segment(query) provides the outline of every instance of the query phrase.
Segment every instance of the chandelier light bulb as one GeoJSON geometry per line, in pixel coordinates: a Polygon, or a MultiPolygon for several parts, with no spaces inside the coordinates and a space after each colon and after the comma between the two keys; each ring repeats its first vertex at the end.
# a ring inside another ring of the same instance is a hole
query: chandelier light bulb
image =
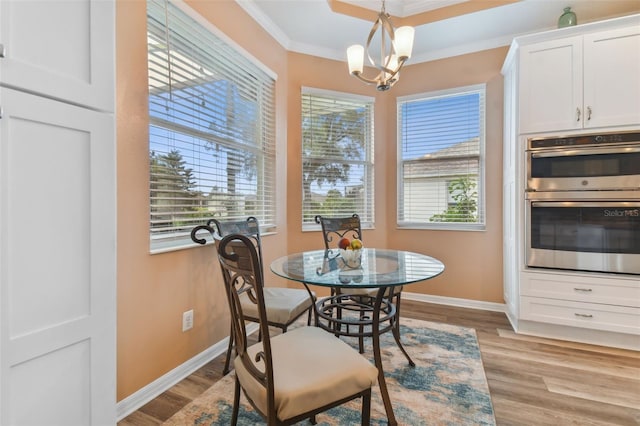
{"type": "Polygon", "coordinates": [[[395,30],[395,48],[397,57],[402,58],[410,58],[412,52],[414,37],[414,28],[409,26],[404,26],[395,30]]]}
{"type": "Polygon", "coordinates": [[[352,45],[347,49],[347,53],[349,69],[349,74],[358,74],[363,72],[364,54],[364,47],[361,45],[352,45]]]}

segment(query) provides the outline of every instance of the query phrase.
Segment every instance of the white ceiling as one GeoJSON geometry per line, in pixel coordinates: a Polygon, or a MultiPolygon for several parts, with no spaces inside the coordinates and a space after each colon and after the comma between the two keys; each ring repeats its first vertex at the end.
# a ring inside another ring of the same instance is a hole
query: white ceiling
{"type": "MultiPolygon", "coordinates": [[[[416,27],[413,55],[408,64],[422,62],[502,46],[509,45],[514,36],[553,29],[557,27],[557,22],[565,6],[571,6],[576,15],[579,24],[640,12],[640,0],[522,0],[522,1],[416,27]]],[[[346,61],[346,48],[354,43],[364,45],[373,23],[332,11],[327,0],[235,0],[287,50],[338,60],[346,61]]],[[[431,9],[461,2],[466,0],[386,0],[386,10],[393,16],[405,16],[431,9]]],[[[383,2],[367,0],[343,0],[378,12],[383,2]]]]}

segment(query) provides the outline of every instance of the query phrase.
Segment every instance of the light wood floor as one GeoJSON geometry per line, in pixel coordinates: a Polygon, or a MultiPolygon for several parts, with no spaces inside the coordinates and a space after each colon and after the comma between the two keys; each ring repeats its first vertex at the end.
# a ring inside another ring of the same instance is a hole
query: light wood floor
{"type": "MultiPolygon", "coordinates": [[[[402,306],[402,316],[475,328],[478,336],[483,362],[498,425],[640,425],[640,352],[517,335],[513,331],[505,315],[501,313],[445,306],[404,300],[402,306]]],[[[221,378],[224,357],[220,356],[118,423],[118,426],[143,426],[160,424],[221,378]]]]}

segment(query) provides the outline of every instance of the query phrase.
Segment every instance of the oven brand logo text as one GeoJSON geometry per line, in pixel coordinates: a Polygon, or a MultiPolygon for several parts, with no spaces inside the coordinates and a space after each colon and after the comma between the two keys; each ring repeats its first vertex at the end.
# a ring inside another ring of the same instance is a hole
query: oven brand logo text
{"type": "Polygon", "coordinates": [[[613,210],[605,209],[604,212],[604,216],[607,217],[640,217],[640,209],[617,209],[613,210]]]}

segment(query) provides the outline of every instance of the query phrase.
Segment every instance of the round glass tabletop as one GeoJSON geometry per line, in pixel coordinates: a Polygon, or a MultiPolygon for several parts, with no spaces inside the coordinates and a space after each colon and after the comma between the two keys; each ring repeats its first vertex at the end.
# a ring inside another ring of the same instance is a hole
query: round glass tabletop
{"type": "Polygon", "coordinates": [[[370,288],[405,285],[411,283],[430,279],[441,274],[445,268],[442,262],[434,258],[418,253],[397,250],[365,248],[356,253],[342,253],[338,250],[319,250],[302,252],[289,255],[276,259],[271,265],[271,269],[276,275],[289,279],[310,284],[328,287],[337,287],[370,288]]]}

